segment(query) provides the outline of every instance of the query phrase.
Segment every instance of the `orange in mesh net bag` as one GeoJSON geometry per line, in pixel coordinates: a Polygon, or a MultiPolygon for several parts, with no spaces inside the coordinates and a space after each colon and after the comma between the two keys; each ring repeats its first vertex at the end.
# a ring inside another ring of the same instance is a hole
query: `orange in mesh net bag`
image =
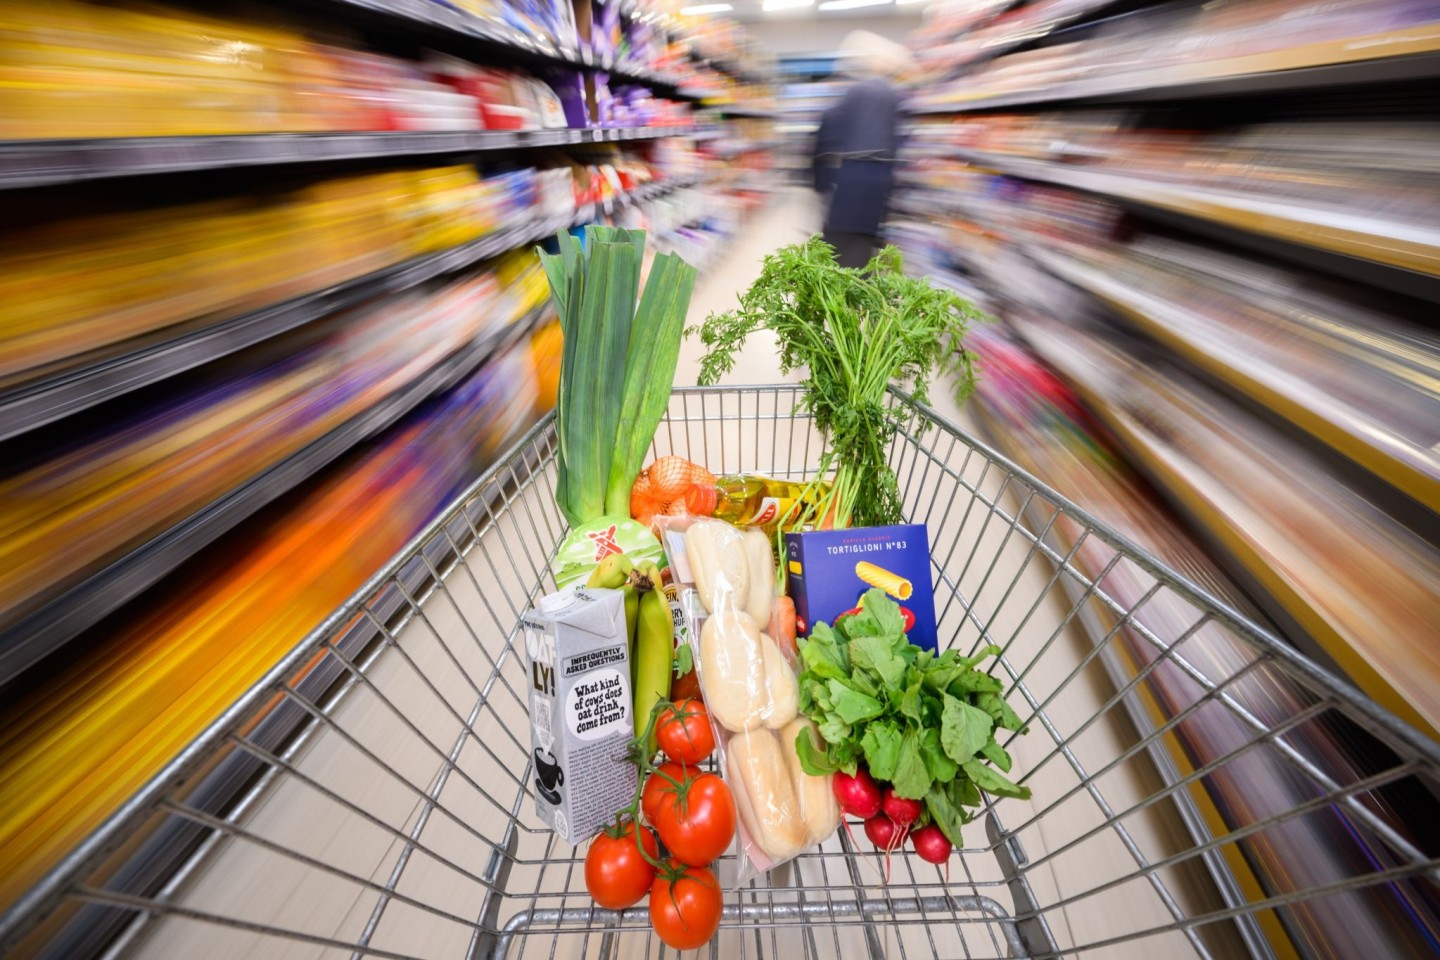
{"type": "Polygon", "coordinates": [[[696,485],[715,485],[716,479],[710,471],[680,456],[661,457],[640,473],[632,489],[630,507],[632,519],[648,525],[658,514],[681,515],[687,514],[686,495],[696,485]]]}
{"type": "Polygon", "coordinates": [[[669,502],[683,497],[693,482],[694,464],[684,458],[676,456],[668,456],[656,460],[647,470],[652,494],[657,501],[669,502]]]}

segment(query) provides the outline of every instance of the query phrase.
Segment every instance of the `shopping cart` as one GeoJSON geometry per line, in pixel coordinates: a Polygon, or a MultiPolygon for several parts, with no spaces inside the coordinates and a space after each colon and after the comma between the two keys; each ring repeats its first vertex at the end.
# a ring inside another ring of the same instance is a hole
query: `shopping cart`
{"type": "MultiPolygon", "coordinates": [[[[987,802],[947,867],[896,852],[887,884],[881,855],[841,833],[784,867],[727,895],[720,933],[702,952],[713,958],[1420,956],[1436,926],[1435,849],[1395,814],[1394,802],[1432,802],[1437,747],[1151,558],[982,444],[895,391],[889,400],[905,421],[890,450],[910,519],[929,526],[941,644],[968,650],[992,641],[1005,650],[994,668],[1030,731],[1007,744],[1034,799],[987,802]]],[[[555,585],[547,562],[567,529],[553,501],[556,439],[547,418],[10,911],[0,923],[0,952],[21,957],[653,958],[671,955],[650,933],[644,905],[618,914],[596,908],[583,889],[583,851],[559,842],[534,814],[520,613],[555,585]]],[[[676,390],[653,453],[685,455],[719,473],[745,470],[798,479],[819,458],[820,441],[794,387],[676,390]]]]}

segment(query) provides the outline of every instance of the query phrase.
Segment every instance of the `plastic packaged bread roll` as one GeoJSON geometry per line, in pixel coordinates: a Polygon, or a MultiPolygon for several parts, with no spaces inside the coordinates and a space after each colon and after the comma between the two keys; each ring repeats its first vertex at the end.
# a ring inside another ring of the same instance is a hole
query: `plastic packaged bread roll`
{"type": "MultiPolygon", "coordinates": [[[[685,550],[696,591],[707,612],[713,614],[723,609],[749,611],[749,564],[742,534],[738,529],[722,521],[710,519],[698,519],[685,532],[685,550]]],[[[763,624],[768,618],[768,615],[754,622],[763,624]]]]}
{"type": "Polygon", "coordinates": [[[726,777],[737,789],[732,789],[743,826],[751,841],[775,862],[786,860],[797,854],[808,843],[809,833],[795,793],[787,762],[775,734],[766,730],[753,730],[731,737],[727,746],[726,777]]]}
{"type": "Polygon", "coordinates": [[[809,734],[816,749],[823,751],[825,746],[809,718],[797,717],[780,731],[780,743],[791,777],[802,819],[806,825],[809,843],[820,843],[836,831],[840,821],[840,811],[834,794],[831,775],[812,776],[803,771],[795,745],[801,733],[809,734]]]}
{"type": "Polygon", "coordinates": [[[775,577],[774,558],[770,539],[761,529],[752,527],[741,531],[742,541],[747,563],[748,583],[748,597],[745,609],[758,624],[767,624],[770,620],[775,594],[775,577]]]}
{"type": "Polygon", "coordinates": [[[909,580],[872,563],[861,561],[855,565],[855,574],[862,582],[882,590],[894,599],[902,601],[909,599],[913,592],[913,586],[909,580]]]}
{"type": "Polygon", "coordinates": [[[798,679],[775,641],[766,634],[760,634],[760,641],[768,702],[761,708],[762,722],[767,729],[780,729],[790,723],[798,715],[798,679]]]}
{"type": "Polygon", "coordinates": [[[705,620],[700,633],[700,678],[706,704],[712,718],[727,731],[739,733],[760,726],[765,720],[771,701],[763,639],[756,624],[748,614],[737,610],[722,610],[705,620]]]}

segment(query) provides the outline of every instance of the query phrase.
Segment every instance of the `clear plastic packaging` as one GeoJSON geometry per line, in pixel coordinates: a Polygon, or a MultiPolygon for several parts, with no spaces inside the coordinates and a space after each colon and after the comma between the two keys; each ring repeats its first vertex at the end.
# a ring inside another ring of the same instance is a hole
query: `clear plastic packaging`
{"type": "Polygon", "coordinates": [[[839,814],[828,777],[812,777],[801,771],[794,744],[809,723],[798,712],[798,682],[792,659],[766,631],[775,601],[775,567],[768,537],[757,528],[740,529],[712,518],[662,517],[655,520],[677,584],[695,655],[695,668],[716,736],[718,765],[733,794],[739,814],[739,862],[735,885],[744,884],[828,837],[838,827],[839,814]]]}

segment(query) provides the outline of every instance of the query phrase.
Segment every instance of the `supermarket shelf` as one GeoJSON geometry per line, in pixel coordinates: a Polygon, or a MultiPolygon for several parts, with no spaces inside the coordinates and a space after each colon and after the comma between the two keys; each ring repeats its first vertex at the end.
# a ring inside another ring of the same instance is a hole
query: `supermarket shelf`
{"type": "Polygon", "coordinates": [[[762,152],[773,149],[781,145],[778,141],[751,141],[734,145],[716,152],[712,155],[720,159],[728,159],[751,153],[762,152]]]}
{"type": "Polygon", "coordinates": [[[1305,653],[1318,659],[1328,658],[1360,688],[1385,708],[1433,738],[1440,732],[1432,717],[1408,699],[1376,667],[1365,654],[1339,631],[1303,584],[1293,581],[1274,565],[1273,551],[1262,544],[1285,542],[1284,536],[1264,523],[1264,518],[1235,505],[1233,490],[1212,476],[1187,470],[1184,461],[1147,422],[1147,418],[1108,398],[1075,362],[1077,346],[1024,323],[1017,328],[1040,357],[1063,377],[1090,410],[1109,428],[1135,462],[1180,513],[1190,519],[1216,552],[1230,561],[1226,568],[1236,579],[1251,586],[1255,597],[1277,621],[1294,627],[1293,638],[1314,641],[1305,653]]]}
{"type": "Polygon", "coordinates": [[[647,184],[627,193],[614,198],[608,198],[600,204],[590,204],[578,210],[571,224],[578,227],[593,220],[598,214],[608,216],[623,208],[640,204],[703,183],[707,178],[700,176],[685,178],[675,178],[647,184]]]}
{"type": "Polygon", "coordinates": [[[19,141],[0,141],[0,189],[20,189],[91,180],[246,166],[288,165],[389,157],[481,153],[529,148],[679,137],[695,131],[689,127],[634,127],[521,131],[333,133],[19,141]]]}
{"type": "Polygon", "coordinates": [[[759,84],[765,82],[763,77],[749,72],[737,65],[723,58],[709,57],[699,50],[691,47],[688,54],[692,62],[706,65],[719,72],[726,74],[743,83],[752,84],[759,84]]]}
{"type": "Polygon", "coordinates": [[[162,330],[163,339],[122,355],[15,387],[0,394],[0,440],[7,439],[234,352],[383,294],[397,292],[545,237],[571,224],[568,217],[518,226],[439,253],[422,256],[328,288],[217,323],[207,324],[180,334],[162,330]]]}
{"type": "Polygon", "coordinates": [[[94,574],[0,633],[0,686],[148,588],[207,545],[368,438],[388,428],[428,398],[453,387],[491,357],[520,340],[550,314],[547,304],[461,348],[414,381],[277,465],[271,467],[94,574]]]}
{"type": "Polygon", "coordinates": [[[1123,0],[1088,0],[1065,14],[1041,23],[1027,27],[1016,26],[1011,32],[1000,35],[987,42],[971,56],[948,63],[950,71],[955,71],[1002,55],[1023,46],[1042,40],[1057,31],[1119,4],[1123,0]]]}
{"type": "MultiPolygon", "coordinates": [[[[0,440],[8,439],[244,348],[383,294],[396,292],[553,235],[556,231],[589,222],[596,212],[587,207],[574,215],[528,222],[442,252],[418,257],[379,271],[228,320],[196,326],[183,332],[164,331],[143,347],[0,392],[0,440]]],[[[641,202],[700,183],[702,178],[690,177],[648,184],[604,209],[608,215],[618,206],[641,202]]]]}
{"type": "Polygon", "coordinates": [[[664,89],[683,98],[682,79],[627,65],[617,65],[611,57],[597,57],[587,48],[558,44],[506,24],[499,20],[468,15],[450,6],[428,0],[301,0],[299,5],[339,14],[342,22],[357,24],[367,22],[392,30],[399,30],[430,47],[481,62],[500,59],[522,64],[598,69],[616,77],[664,89]]]}
{"type": "Polygon", "coordinates": [[[1234,364],[1215,355],[1201,337],[1186,334],[1206,321],[1187,308],[1132,287],[1081,261],[1050,251],[1029,246],[1027,254],[1056,275],[1085,290],[1136,323],[1145,332],[1200,367],[1287,420],[1431,509],[1440,512],[1440,481],[1436,451],[1411,444],[1361,409],[1351,408],[1284,371],[1260,362],[1234,364]]]}
{"type": "Polygon", "coordinates": [[[772,120],[777,119],[777,113],[772,110],[755,109],[737,105],[722,104],[713,106],[714,111],[727,117],[738,118],[772,120]]]}
{"type": "Polygon", "coordinates": [[[1155,181],[1124,174],[1106,172],[1032,160],[962,152],[963,158],[1009,175],[1066,186],[1125,200],[1289,242],[1429,276],[1440,276],[1440,226],[1388,222],[1370,213],[1327,209],[1298,202],[1155,181]]]}
{"type": "Polygon", "coordinates": [[[1079,80],[1046,88],[918,106],[911,111],[917,114],[946,114],[986,111],[1021,105],[1074,101],[1103,102],[1161,101],[1342,87],[1373,83],[1427,79],[1440,76],[1440,25],[1430,25],[1388,34],[1308,45],[1292,49],[1219,60],[1170,71],[1164,79],[1131,76],[1079,80]]]}

